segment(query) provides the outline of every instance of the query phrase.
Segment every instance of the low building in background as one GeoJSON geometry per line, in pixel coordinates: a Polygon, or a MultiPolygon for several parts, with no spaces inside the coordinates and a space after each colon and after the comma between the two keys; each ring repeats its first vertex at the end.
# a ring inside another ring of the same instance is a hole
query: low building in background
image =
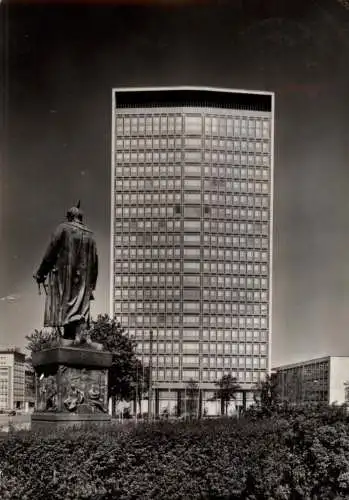
{"type": "Polygon", "coordinates": [[[349,403],[349,356],[327,356],[319,358],[282,366],[275,368],[278,390],[279,399],[283,402],[288,402],[294,404],[300,404],[316,402],[320,403],[337,404],[349,403]]]}
{"type": "Polygon", "coordinates": [[[23,410],[25,405],[25,355],[16,347],[0,348],[0,411],[17,410],[23,410]]]}

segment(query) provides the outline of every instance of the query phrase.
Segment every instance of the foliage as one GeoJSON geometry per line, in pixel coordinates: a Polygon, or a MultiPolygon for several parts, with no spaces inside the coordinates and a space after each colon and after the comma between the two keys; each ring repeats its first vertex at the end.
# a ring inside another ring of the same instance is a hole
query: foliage
{"type": "MultiPolygon", "coordinates": [[[[27,341],[27,349],[31,352],[29,353],[34,353],[42,350],[50,348],[55,347],[59,344],[59,335],[58,331],[54,330],[36,330],[32,333],[25,337],[27,341]]],[[[30,363],[31,358],[26,360],[30,363]]]]}
{"type": "Polygon", "coordinates": [[[185,396],[186,398],[184,410],[190,418],[197,417],[199,408],[199,404],[200,392],[199,387],[196,381],[190,380],[187,385],[185,391],[185,396]]]}
{"type": "Polygon", "coordinates": [[[215,385],[219,388],[215,391],[214,398],[220,400],[221,406],[221,415],[225,415],[227,412],[228,405],[231,400],[235,398],[236,393],[240,390],[240,385],[237,383],[237,379],[231,376],[231,374],[224,375],[215,385]]]}
{"type": "Polygon", "coordinates": [[[150,378],[149,375],[149,366],[143,366],[139,359],[135,358],[134,362],[135,364],[132,369],[133,377],[133,381],[131,384],[131,397],[137,404],[138,402],[139,410],[140,415],[142,410],[141,407],[141,402],[147,393],[148,394],[150,378]]]}
{"type": "Polygon", "coordinates": [[[255,391],[254,396],[256,403],[260,406],[262,410],[266,412],[270,412],[279,402],[278,384],[277,383],[276,374],[272,374],[266,376],[265,380],[261,381],[256,387],[255,391]]]}
{"type": "Polygon", "coordinates": [[[132,399],[133,391],[133,386],[136,376],[136,358],[134,350],[136,345],[135,342],[130,339],[125,335],[125,331],[115,319],[111,319],[108,315],[99,315],[96,320],[92,321],[90,330],[91,340],[102,344],[104,349],[113,353],[113,362],[112,366],[109,370],[108,383],[108,387],[109,397],[113,397],[119,400],[128,400],[132,399]]]}
{"type": "Polygon", "coordinates": [[[134,426],[131,422],[124,426],[115,425],[101,429],[91,428],[68,430],[42,435],[27,432],[11,433],[0,441],[0,498],[32,500],[57,499],[160,499],[202,499],[291,500],[295,499],[316,500],[343,499],[349,497],[349,422],[345,411],[341,408],[318,407],[281,409],[262,419],[250,416],[239,419],[204,420],[193,422],[172,423],[168,422],[134,426]]]}
{"type": "Polygon", "coordinates": [[[113,352],[113,362],[112,366],[109,370],[108,383],[108,388],[109,396],[113,398],[114,408],[116,400],[130,400],[135,398],[137,393],[140,404],[142,396],[148,391],[149,381],[149,370],[143,366],[136,356],[135,352],[136,342],[132,340],[125,335],[125,330],[115,319],[111,319],[108,315],[99,315],[96,320],[92,321],[90,330],[91,340],[103,344],[104,349],[113,352]]]}

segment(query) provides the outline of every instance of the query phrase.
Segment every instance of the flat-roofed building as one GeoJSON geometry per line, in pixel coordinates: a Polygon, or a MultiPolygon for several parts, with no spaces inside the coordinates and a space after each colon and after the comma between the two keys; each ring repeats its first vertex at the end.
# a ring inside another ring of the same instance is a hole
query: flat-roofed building
{"type": "Polygon", "coordinates": [[[17,347],[11,347],[7,348],[0,348],[0,410],[10,410],[23,409],[25,402],[25,356],[17,347]]]}
{"type": "Polygon", "coordinates": [[[342,404],[349,401],[349,356],[327,356],[319,358],[286,365],[281,366],[274,368],[276,374],[278,389],[278,393],[281,401],[287,401],[291,403],[297,404],[317,402],[332,404],[333,403],[342,404]]]}
{"type": "Polygon", "coordinates": [[[274,101],[274,93],[211,88],[176,87],[143,89],[114,89],[112,115],[113,130],[112,151],[111,273],[110,314],[119,318],[129,335],[138,342],[137,352],[144,365],[152,365],[152,376],[155,388],[156,412],[172,401],[173,405],[186,398],[186,386],[191,379],[199,384],[205,407],[216,413],[216,403],[211,400],[216,383],[225,374],[232,374],[244,390],[244,397],[252,401],[251,391],[270,369],[271,330],[274,101]]]}

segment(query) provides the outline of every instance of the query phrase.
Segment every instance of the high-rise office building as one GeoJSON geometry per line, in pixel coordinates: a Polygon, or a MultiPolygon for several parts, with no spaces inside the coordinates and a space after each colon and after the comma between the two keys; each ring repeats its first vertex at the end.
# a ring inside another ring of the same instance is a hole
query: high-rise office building
{"type": "Polygon", "coordinates": [[[273,153],[274,131],[274,93],[205,88],[177,87],[141,89],[113,89],[112,120],[111,271],[110,309],[138,344],[138,354],[145,365],[149,365],[151,355],[156,411],[172,400],[178,402],[190,379],[198,382],[206,407],[217,382],[224,374],[232,374],[244,390],[244,402],[251,397],[251,391],[270,369],[272,277],[273,153]]]}

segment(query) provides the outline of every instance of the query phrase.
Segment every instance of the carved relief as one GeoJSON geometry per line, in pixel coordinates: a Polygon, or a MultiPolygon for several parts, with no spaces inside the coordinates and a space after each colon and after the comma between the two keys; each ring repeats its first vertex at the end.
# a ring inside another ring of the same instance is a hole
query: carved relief
{"type": "Polygon", "coordinates": [[[55,411],[58,409],[57,400],[57,396],[58,394],[56,377],[55,375],[51,375],[46,377],[42,377],[39,381],[39,385],[38,398],[39,396],[38,407],[39,411],[55,411]]]}
{"type": "Polygon", "coordinates": [[[39,382],[39,398],[38,411],[55,411],[77,413],[93,413],[100,412],[107,413],[107,370],[103,369],[85,369],[69,367],[60,365],[55,375],[46,376],[42,376],[39,382]]]}

